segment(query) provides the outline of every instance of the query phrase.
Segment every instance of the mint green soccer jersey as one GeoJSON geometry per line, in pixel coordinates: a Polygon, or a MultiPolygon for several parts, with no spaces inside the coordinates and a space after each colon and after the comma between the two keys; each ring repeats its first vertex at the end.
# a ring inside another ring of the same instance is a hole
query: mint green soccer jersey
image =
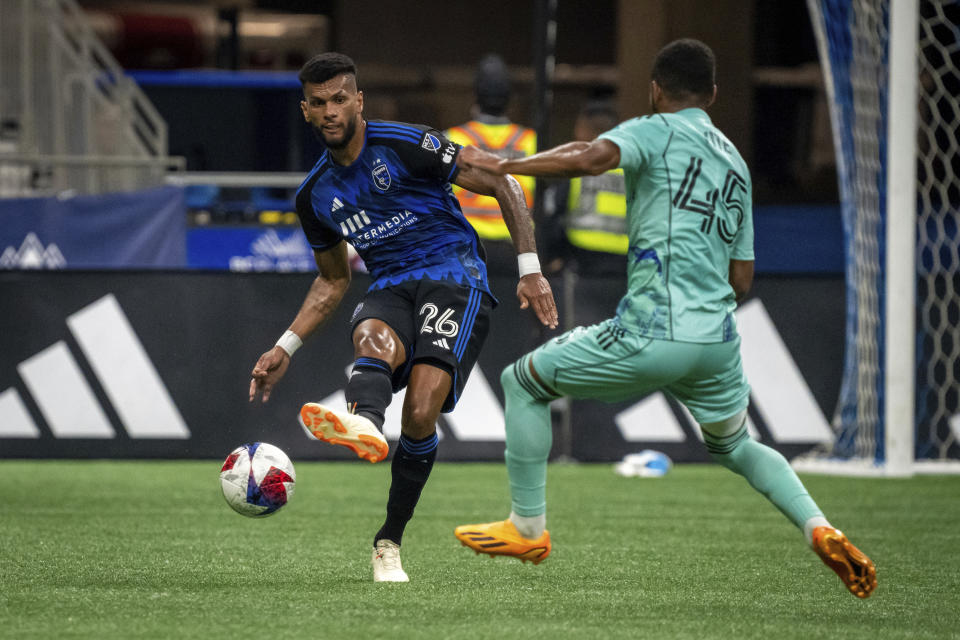
{"type": "Polygon", "coordinates": [[[711,343],[732,340],[737,336],[733,312],[736,306],[734,292],[728,281],[729,260],[754,260],[751,185],[749,169],[732,143],[715,127],[704,110],[693,108],[677,112],[632,119],[599,136],[618,145],[626,181],[629,246],[627,294],[621,299],[616,315],[623,327],[649,337],[686,342],[711,343]]]}

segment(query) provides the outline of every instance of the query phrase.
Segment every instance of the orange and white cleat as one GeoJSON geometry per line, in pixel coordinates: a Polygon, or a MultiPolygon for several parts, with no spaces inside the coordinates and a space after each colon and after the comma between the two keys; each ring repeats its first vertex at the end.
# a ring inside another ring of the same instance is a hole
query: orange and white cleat
{"type": "Polygon", "coordinates": [[[876,571],[873,561],[851,543],[841,531],[827,526],[822,526],[814,529],[812,536],[814,551],[818,554],[825,564],[836,572],[851,593],[861,599],[869,597],[877,585],[876,571]]]}
{"type": "Polygon", "coordinates": [[[533,540],[522,537],[512,522],[508,519],[503,521],[481,524],[458,526],[453,534],[460,540],[461,544],[474,550],[477,554],[482,553],[492,556],[500,555],[519,558],[524,563],[528,561],[538,564],[548,557],[551,551],[550,533],[545,530],[539,538],[533,540]]]}
{"type": "Polygon", "coordinates": [[[308,434],[315,438],[332,444],[346,446],[352,450],[361,458],[373,463],[387,458],[389,446],[385,438],[371,421],[365,417],[342,411],[338,412],[316,403],[306,403],[300,410],[299,419],[300,423],[308,434]]]}

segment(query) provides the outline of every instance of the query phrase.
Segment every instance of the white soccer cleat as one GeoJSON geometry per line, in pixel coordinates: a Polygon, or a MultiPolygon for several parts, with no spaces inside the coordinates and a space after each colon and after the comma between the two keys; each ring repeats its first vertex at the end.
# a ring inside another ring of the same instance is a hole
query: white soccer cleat
{"type": "Polygon", "coordinates": [[[387,441],[373,423],[367,418],[344,411],[335,411],[316,403],[306,403],[300,410],[299,421],[308,434],[320,440],[350,448],[360,457],[374,463],[387,457],[389,449],[387,441]]]}
{"type": "Polygon", "coordinates": [[[402,567],[400,557],[400,546],[387,539],[382,539],[377,542],[372,554],[371,562],[373,567],[374,582],[409,582],[409,578],[402,567]]]}

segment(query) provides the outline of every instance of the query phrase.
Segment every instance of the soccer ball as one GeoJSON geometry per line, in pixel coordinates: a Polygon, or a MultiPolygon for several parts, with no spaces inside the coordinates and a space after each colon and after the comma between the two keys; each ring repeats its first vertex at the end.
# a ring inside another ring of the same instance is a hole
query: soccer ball
{"type": "Polygon", "coordinates": [[[259,442],[238,447],[228,455],[220,471],[220,484],[225,499],[231,508],[242,515],[252,517],[270,516],[285,505],[294,493],[296,476],[292,462],[281,449],[271,444],[259,442]]]}

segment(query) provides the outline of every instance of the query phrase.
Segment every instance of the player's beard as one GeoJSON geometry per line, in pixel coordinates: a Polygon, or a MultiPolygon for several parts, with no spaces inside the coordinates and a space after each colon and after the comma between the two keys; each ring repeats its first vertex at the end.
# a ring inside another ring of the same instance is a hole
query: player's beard
{"type": "Polygon", "coordinates": [[[345,148],[351,141],[356,133],[357,125],[356,117],[349,120],[344,129],[344,135],[339,140],[331,141],[325,136],[321,127],[313,126],[312,129],[319,140],[328,148],[338,150],[345,148]]]}

